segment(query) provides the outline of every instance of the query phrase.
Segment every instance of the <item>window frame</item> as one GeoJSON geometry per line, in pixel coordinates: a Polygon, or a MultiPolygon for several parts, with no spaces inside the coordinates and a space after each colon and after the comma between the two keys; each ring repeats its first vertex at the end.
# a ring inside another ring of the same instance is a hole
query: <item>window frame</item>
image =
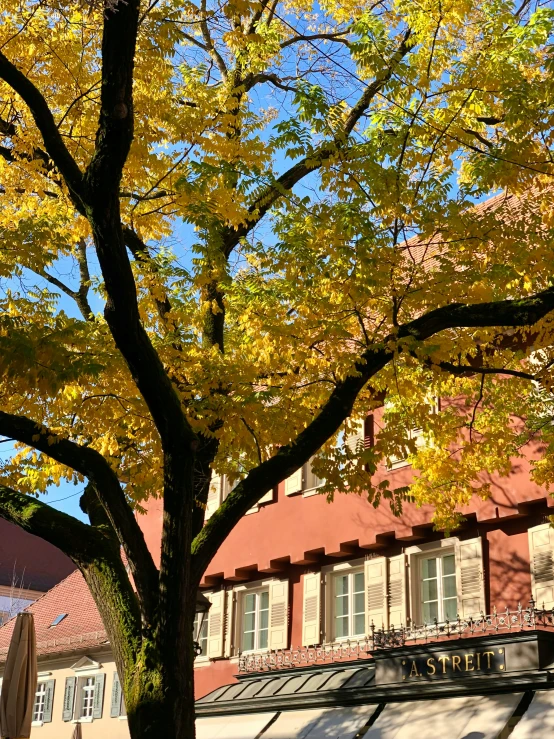
{"type": "MultiPolygon", "coordinates": [[[[398,457],[392,456],[387,460],[385,465],[386,471],[393,471],[410,465],[408,459],[410,452],[403,457],[398,457]]],[[[413,428],[408,430],[408,440],[415,440],[416,448],[424,446],[425,441],[423,435],[423,429],[419,427],[420,428],[413,428]]]]}
{"type": "Polygon", "coordinates": [[[457,551],[460,541],[458,537],[450,537],[448,538],[409,547],[404,551],[408,558],[409,569],[408,570],[409,614],[411,622],[417,626],[422,626],[424,622],[423,616],[422,588],[421,583],[422,561],[443,554],[455,554],[455,571],[457,590],[457,609],[459,613],[460,603],[459,605],[460,594],[458,590],[458,560],[457,551]]]}
{"type": "MultiPolygon", "coordinates": [[[[321,605],[322,643],[326,644],[341,643],[348,640],[361,640],[367,637],[367,633],[354,637],[340,637],[335,640],[334,611],[334,594],[333,579],[336,575],[359,571],[364,572],[364,587],[366,587],[365,578],[365,558],[358,558],[356,559],[323,566],[320,570],[320,574],[323,582],[323,590],[321,596],[321,605]]],[[[367,597],[365,594],[364,599],[364,608],[367,622],[367,597]]]]}
{"type": "Polygon", "coordinates": [[[90,675],[82,675],[78,676],[76,688],[76,694],[74,702],[73,713],[74,721],[85,723],[93,722],[94,718],[94,702],[95,692],[97,688],[96,674],[90,675]],[[90,695],[90,715],[85,715],[83,714],[85,698],[85,687],[92,687],[92,690],[88,691],[90,695]],[[93,686],[87,686],[86,683],[89,680],[94,680],[93,686]]]}
{"type": "MultiPolygon", "coordinates": [[[[406,467],[411,465],[408,460],[409,452],[406,456],[401,458],[392,456],[391,458],[385,461],[385,469],[387,472],[406,467]]],[[[416,449],[426,446],[422,427],[413,427],[408,430],[408,441],[415,441],[416,449]]],[[[432,399],[432,413],[438,414],[441,410],[440,397],[437,396],[432,399]]],[[[387,402],[386,400],[384,408],[386,408],[387,402]]]]}
{"type": "Polygon", "coordinates": [[[202,661],[206,661],[209,659],[207,654],[208,646],[209,622],[209,611],[204,615],[204,620],[202,626],[202,630],[206,634],[200,639],[197,638],[197,623],[199,616],[198,612],[196,612],[193,624],[193,635],[195,640],[201,645],[205,640],[205,651],[202,651],[202,653],[196,657],[195,662],[202,661]]]}
{"type": "Polygon", "coordinates": [[[443,624],[447,621],[445,610],[444,600],[453,598],[445,598],[443,586],[443,581],[444,577],[453,577],[456,588],[456,615],[458,612],[458,597],[456,577],[457,573],[456,553],[454,548],[443,548],[443,549],[421,555],[418,559],[418,565],[417,575],[420,594],[420,609],[421,623],[427,625],[434,625],[434,621],[426,622],[424,618],[424,610],[425,602],[423,596],[423,563],[433,559],[440,563],[437,567],[436,577],[427,579],[433,579],[437,581],[437,624],[443,624]],[[454,572],[445,576],[443,569],[443,560],[449,556],[453,557],[454,565],[454,572]]]}
{"type": "Polygon", "coordinates": [[[39,679],[36,686],[35,695],[35,700],[33,705],[32,720],[32,726],[42,726],[44,722],[44,717],[46,702],[46,692],[47,680],[43,680],[39,679]],[[36,718],[37,704],[39,696],[39,688],[43,688],[40,694],[41,699],[42,697],[41,706],[42,710],[40,718],[36,718]]]}
{"type": "Polygon", "coordinates": [[[266,652],[269,648],[269,620],[271,608],[270,599],[270,589],[269,585],[263,584],[256,587],[245,588],[239,595],[239,603],[237,624],[239,641],[239,650],[241,654],[251,654],[257,652],[266,652]],[[246,598],[251,595],[255,595],[256,601],[254,639],[254,647],[249,649],[244,649],[244,634],[245,636],[244,626],[245,606],[246,598]],[[259,646],[259,634],[260,630],[259,623],[261,610],[267,610],[259,608],[259,602],[263,593],[267,593],[268,601],[267,612],[268,616],[267,635],[267,646],[259,646]]]}
{"type": "MultiPolygon", "coordinates": [[[[104,670],[94,665],[84,665],[79,667],[74,665],[72,668],[76,680],[71,711],[71,719],[63,719],[72,723],[91,723],[96,720],[101,720],[103,717],[103,710],[105,683],[107,674],[104,670]],[[83,689],[87,680],[92,678],[95,680],[91,698],[92,703],[90,716],[82,716],[83,689]],[[101,717],[94,717],[94,703],[96,691],[98,688],[98,678],[102,678],[101,685],[102,694],[101,699],[101,717]]],[[[80,659],[77,666],[81,661],[80,659]]]]}
{"type": "Polygon", "coordinates": [[[313,457],[303,465],[302,470],[302,488],[301,492],[304,497],[308,497],[319,494],[318,491],[321,486],[325,484],[325,480],[316,477],[316,475],[312,472],[311,465],[313,457]],[[318,484],[307,487],[308,477],[310,475],[319,480],[318,484]]]}
{"type": "Polygon", "coordinates": [[[333,572],[329,578],[331,594],[330,592],[331,607],[330,609],[331,635],[334,642],[339,642],[364,638],[366,635],[366,621],[367,617],[366,596],[365,569],[363,565],[360,567],[354,567],[348,570],[341,570],[333,572]],[[337,636],[336,621],[336,607],[337,601],[336,586],[337,580],[342,577],[348,577],[349,587],[347,596],[348,600],[348,615],[349,632],[347,635],[337,636]],[[364,626],[362,633],[352,633],[354,625],[354,617],[361,614],[354,612],[354,595],[361,592],[364,606],[363,612],[363,622],[364,626]],[[354,591],[353,587],[356,575],[363,575],[363,586],[361,591],[354,591]]]}

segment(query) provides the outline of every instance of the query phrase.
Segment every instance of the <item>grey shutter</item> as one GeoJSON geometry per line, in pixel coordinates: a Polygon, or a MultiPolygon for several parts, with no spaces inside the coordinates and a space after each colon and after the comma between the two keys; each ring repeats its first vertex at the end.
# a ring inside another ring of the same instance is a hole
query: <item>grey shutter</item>
{"type": "Polygon", "coordinates": [[[118,674],[117,672],[113,672],[113,679],[111,695],[110,716],[111,718],[118,717],[120,713],[121,699],[121,685],[118,674]]]}
{"type": "Polygon", "coordinates": [[[102,717],[103,703],[104,693],[105,673],[101,673],[95,676],[95,686],[93,704],[93,719],[98,719],[102,717]]]}
{"type": "Polygon", "coordinates": [[[67,677],[65,683],[63,707],[63,721],[71,721],[73,717],[73,709],[75,694],[77,679],[76,677],[67,677]]]}
{"type": "Polygon", "coordinates": [[[52,721],[52,717],[53,701],[54,694],[55,680],[47,680],[45,687],[45,696],[43,718],[43,722],[47,723],[52,721]]]}

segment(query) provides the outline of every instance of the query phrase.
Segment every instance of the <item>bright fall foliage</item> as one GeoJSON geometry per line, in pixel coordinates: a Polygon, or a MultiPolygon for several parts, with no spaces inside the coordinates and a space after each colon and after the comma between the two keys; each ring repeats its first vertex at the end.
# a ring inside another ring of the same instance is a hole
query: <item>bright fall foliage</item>
{"type": "Polygon", "coordinates": [[[249,507],[318,452],[314,470],[327,480],[324,493],[359,492],[376,505],[384,495],[398,505],[404,492],[371,485],[369,469],[407,445],[420,472],[409,492],[417,501],[435,504],[437,525],[449,528],[472,491],[488,493],[479,476],[482,469],[502,471],[528,438],[544,440],[547,453],[536,465],[536,479],[548,484],[554,477],[554,440],[549,403],[554,220],[552,214],[554,62],[552,3],[533,0],[384,0],[377,2],[286,0],[112,1],[2,0],[0,59],[0,228],[0,434],[21,444],[16,454],[3,463],[0,515],[62,548],[81,569],[103,616],[123,684],[132,739],[194,738],[192,625],[197,584],[214,553],[249,507]],[[88,482],[82,501],[90,526],[58,512],[32,495],[63,479],[88,482]],[[133,512],[149,495],[164,498],[161,567],[155,567],[133,512]],[[386,426],[370,451],[342,443],[368,411],[387,396],[386,426]],[[204,526],[211,470],[241,481],[204,526]],[[414,423],[424,429],[425,446],[416,449],[406,434],[414,423]],[[460,399],[435,414],[433,397],[460,399]],[[123,547],[134,588],[120,560],[123,547]],[[496,194],[488,206],[473,206],[496,194]]]}

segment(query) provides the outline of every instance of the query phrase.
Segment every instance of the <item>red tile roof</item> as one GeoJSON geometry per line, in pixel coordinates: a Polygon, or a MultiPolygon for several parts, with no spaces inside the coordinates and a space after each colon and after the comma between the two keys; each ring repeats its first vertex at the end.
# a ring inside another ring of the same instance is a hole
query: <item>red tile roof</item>
{"type": "Polygon", "coordinates": [[[0,585],[10,586],[46,592],[76,569],[74,563],[59,550],[45,541],[24,531],[20,528],[0,518],[0,585]]]}
{"type": "MultiPolygon", "coordinates": [[[[99,613],[82,575],[76,570],[25,610],[34,615],[38,656],[80,650],[106,643],[108,639],[99,613]],[[56,626],[50,626],[55,618],[63,613],[68,615],[56,626]]],[[[0,663],[5,661],[15,621],[15,617],[0,628],[0,663]]]]}
{"type": "MultiPolygon", "coordinates": [[[[531,190],[524,195],[520,196],[503,191],[469,208],[461,215],[474,219],[484,219],[492,215],[501,222],[509,224],[525,218],[529,208],[536,211],[540,209],[540,203],[536,202],[536,191],[531,190]]],[[[435,258],[441,247],[447,234],[439,230],[427,238],[416,235],[399,244],[400,250],[404,251],[408,259],[417,265],[422,264],[427,270],[437,265],[435,258]]]]}

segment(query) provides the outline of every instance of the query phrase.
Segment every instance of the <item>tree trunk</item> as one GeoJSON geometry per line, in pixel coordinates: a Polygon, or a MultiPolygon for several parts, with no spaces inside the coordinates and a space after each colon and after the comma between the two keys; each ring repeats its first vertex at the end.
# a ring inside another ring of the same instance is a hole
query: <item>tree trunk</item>
{"type": "Polygon", "coordinates": [[[190,668],[184,672],[176,667],[183,661],[173,660],[167,665],[154,664],[150,653],[154,648],[151,644],[144,648],[133,673],[127,676],[123,685],[125,702],[131,739],[195,739],[194,716],[194,685],[193,662],[194,658],[191,622],[191,637],[186,644],[176,645],[176,649],[184,653],[190,668]]]}

